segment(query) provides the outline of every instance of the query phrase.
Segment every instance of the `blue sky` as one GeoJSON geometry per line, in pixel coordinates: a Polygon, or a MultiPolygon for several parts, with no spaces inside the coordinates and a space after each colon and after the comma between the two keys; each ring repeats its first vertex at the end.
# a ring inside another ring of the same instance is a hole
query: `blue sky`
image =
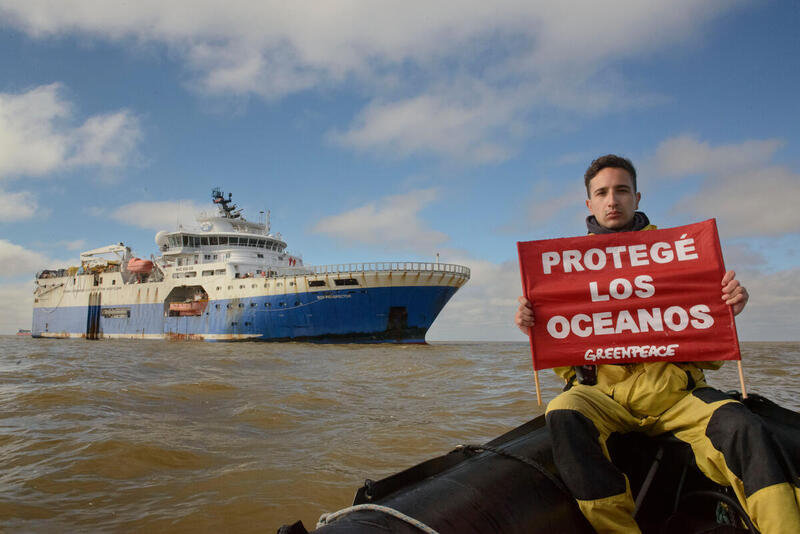
{"type": "Polygon", "coordinates": [[[800,173],[797,88],[800,84],[799,8],[795,2],[610,1],[606,2],[338,2],[133,2],[0,0],[0,261],[0,333],[29,326],[33,274],[44,267],[76,262],[79,251],[122,241],[145,257],[154,252],[153,233],[191,222],[194,212],[210,208],[210,190],[217,185],[230,192],[251,218],[270,208],[273,226],[308,264],[440,258],[472,267],[473,279],[456,295],[429,332],[429,340],[524,340],[511,321],[520,286],[515,241],[584,234],[582,174],[593,157],[610,152],[626,155],[637,165],[643,210],[662,228],[717,217],[727,266],[736,269],[753,298],[736,323],[743,340],[798,340],[800,283],[800,173]]]}

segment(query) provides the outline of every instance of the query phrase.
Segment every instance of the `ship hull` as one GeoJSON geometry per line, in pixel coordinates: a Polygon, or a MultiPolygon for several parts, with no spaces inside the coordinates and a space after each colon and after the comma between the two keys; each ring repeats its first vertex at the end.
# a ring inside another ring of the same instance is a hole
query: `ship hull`
{"type": "Polygon", "coordinates": [[[344,273],[333,276],[307,275],[269,279],[263,278],[229,279],[216,277],[200,281],[168,281],[152,284],[122,284],[122,280],[108,274],[100,287],[94,285],[94,280],[77,277],[50,281],[50,288],[34,305],[32,337],[67,338],[195,339],[209,341],[279,341],[424,343],[426,332],[442,309],[467,278],[450,272],[433,271],[403,271],[344,273]],[[209,297],[204,312],[200,315],[182,316],[170,311],[170,296],[188,288],[201,288],[209,297]],[[336,280],[348,280],[348,286],[337,287],[336,280]]]}

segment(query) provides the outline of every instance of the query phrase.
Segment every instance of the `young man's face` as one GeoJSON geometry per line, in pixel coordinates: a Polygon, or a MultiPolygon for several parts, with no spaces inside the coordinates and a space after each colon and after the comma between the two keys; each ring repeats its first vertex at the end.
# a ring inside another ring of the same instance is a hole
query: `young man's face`
{"type": "Polygon", "coordinates": [[[586,201],[586,205],[601,226],[611,229],[622,229],[628,226],[632,221],[640,199],[640,193],[634,191],[632,176],[626,170],[621,168],[608,167],[599,171],[589,183],[589,197],[586,201]]]}

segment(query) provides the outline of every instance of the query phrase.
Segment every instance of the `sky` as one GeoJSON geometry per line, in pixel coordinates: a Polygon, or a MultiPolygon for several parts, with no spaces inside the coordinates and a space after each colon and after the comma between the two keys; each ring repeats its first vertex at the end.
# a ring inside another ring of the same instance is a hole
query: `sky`
{"type": "Polygon", "coordinates": [[[270,209],[272,227],[307,264],[433,260],[470,266],[473,276],[446,307],[428,333],[428,340],[525,340],[512,321],[521,287],[515,242],[585,234],[583,173],[593,158],[610,152],[631,158],[637,167],[642,209],[656,226],[671,227],[716,217],[726,262],[752,295],[736,323],[742,341],[800,340],[800,107],[797,96],[800,85],[800,8],[795,1],[523,1],[397,2],[366,0],[227,2],[192,1],[0,0],[0,266],[0,334],[30,327],[34,275],[40,269],[77,264],[80,251],[123,242],[144,258],[156,252],[154,233],[193,223],[199,211],[212,211],[211,189],[221,186],[253,221],[270,209]]]}

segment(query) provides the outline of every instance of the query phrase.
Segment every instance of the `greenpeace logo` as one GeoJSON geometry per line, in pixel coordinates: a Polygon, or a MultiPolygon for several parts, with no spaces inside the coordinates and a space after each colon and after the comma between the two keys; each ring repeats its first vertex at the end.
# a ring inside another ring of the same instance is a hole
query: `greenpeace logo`
{"type": "Polygon", "coordinates": [[[668,345],[638,345],[623,347],[607,347],[587,350],[584,356],[585,361],[594,362],[600,360],[636,360],[652,358],[665,358],[675,355],[675,350],[680,347],[677,343],[668,345]]]}

